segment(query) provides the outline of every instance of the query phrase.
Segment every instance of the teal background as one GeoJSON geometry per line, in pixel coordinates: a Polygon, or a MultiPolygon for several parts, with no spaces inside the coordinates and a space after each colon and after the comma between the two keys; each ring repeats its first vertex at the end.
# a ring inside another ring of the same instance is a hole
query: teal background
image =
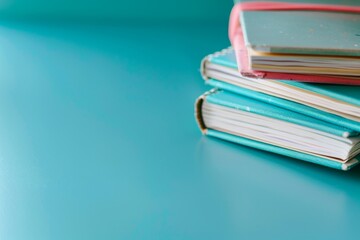
{"type": "Polygon", "coordinates": [[[49,1],[45,0],[2,0],[0,3],[0,16],[3,18],[43,19],[52,20],[74,20],[78,21],[89,20],[108,21],[112,20],[121,21],[134,21],[138,22],[145,21],[194,21],[222,21],[227,18],[232,5],[232,0],[184,0],[180,1],[160,0],[149,1],[143,0],[130,1],[120,0],[53,0],[49,1]]]}
{"type": "Polygon", "coordinates": [[[90,24],[1,22],[0,28],[0,239],[13,240],[70,240],[75,239],[177,240],[300,239],[358,239],[359,232],[356,226],[360,215],[360,167],[344,172],[202,136],[194,120],[194,100],[207,89],[200,76],[199,67],[200,60],[204,55],[227,46],[226,25],[185,24],[133,26],[107,26],[90,24]],[[139,37],[139,32],[143,33],[147,41],[139,37]]]}
{"type": "Polygon", "coordinates": [[[95,2],[75,1],[0,1],[0,138],[0,240],[63,240],[94,239],[159,240],[280,239],[358,239],[357,223],[360,215],[360,167],[348,172],[342,172],[202,136],[194,119],[194,100],[207,89],[200,76],[199,68],[201,57],[228,46],[227,31],[227,17],[232,3],[221,1],[194,2],[185,0],[177,7],[166,2],[140,4],[110,1],[95,2]],[[105,24],[93,24],[103,20],[105,24]]]}

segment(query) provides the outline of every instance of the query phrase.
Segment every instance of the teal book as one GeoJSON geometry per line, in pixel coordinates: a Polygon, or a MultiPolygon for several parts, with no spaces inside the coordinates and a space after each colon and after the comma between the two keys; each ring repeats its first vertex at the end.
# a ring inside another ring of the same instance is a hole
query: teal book
{"type": "Polygon", "coordinates": [[[360,86],[353,86],[324,84],[308,83],[283,80],[268,80],[249,78],[242,75],[238,72],[234,51],[231,47],[209,55],[204,58],[201,64],[201,72],[203,77],[208,85],[237,93],[264,102],[286,109],[292,110],[302,114],[352,130],[348,133],[355,135],[360,132],[360,86]]]}
{"type": "Polygon", "coordinates": [[[195,105],[195,111],[196,119],[200,128],[204,134],[247,146],[288,156],[294,158],[342,170],[348,170],[360,162],[356,158],[360,151],[360,137],[351,137],[344,128],[285,109],[278,107],[241,95],[222,90],[215,89],[199,97],[195,105]]]}

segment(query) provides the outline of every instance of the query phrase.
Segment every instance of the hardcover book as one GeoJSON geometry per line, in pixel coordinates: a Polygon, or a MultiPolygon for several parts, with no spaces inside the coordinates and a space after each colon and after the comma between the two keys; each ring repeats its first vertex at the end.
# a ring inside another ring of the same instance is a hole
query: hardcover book
{"type": "Polygon", "coordinates": [[[213,90],[202,95],[197,101],[195,105],[195,113],[198,124],[204,134],[248,146],[272,152],[342,170],[348,170],[360,162],[356,158],[360,151],[360,138],[355,136],[350,138],[345,132],[347,131],[341,127],[334,125],[288,110],[274,106],[243,96],[221,90],[213,90]]]}
{"type": "Polygon", "coordinates": [[[316,3],[257,2],[240,2],[236,4],[231,14],[229,28],[229,36],[236,53],[239,70],[243,75],[257,78],[295,80],[305,82],[311,82],[360,85],[360,35],[359,31],[360,21],[360,5],[358,1],[346,1],[347,5],[332,5],[333,1],[323,1],[316,3]]]}

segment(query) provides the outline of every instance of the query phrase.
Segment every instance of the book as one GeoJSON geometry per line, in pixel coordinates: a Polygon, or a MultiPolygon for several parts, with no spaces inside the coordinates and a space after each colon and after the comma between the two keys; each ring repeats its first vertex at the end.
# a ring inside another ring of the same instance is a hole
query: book
{"type": "Polygon", "coordinates": [[[352,86],[324,84],[308,83],[284,80],[267,80],[251,78],[243,76],[237,69],[237,65],[233,48],[231,47],[207,56],[201,61],[201,73],[207,84],[211,86],[223,89],[247,96],[263,102],[270,103],[276,106],[287,109],[340,126],[353,130],[350,134],[358,134],[360,131],[360,86],[352,86]]]}
{"type": "Polygon", "coordinates": [[[343,137],[347,134],[337,134],[346,131],[341,127],[282,108],[226,91],[214,89],[198,98],[195,105],[195,113],[198,124],[204,134],[252,147],[272,152],[342,170],[348,170],[360,162],[356,157],[360,152],[360,137],[343,137]],[[320,126],[326,126],[327,131],[320,126]]]}
{"type": "Polygon", "coordinates": [[[329,1],[322,1],[323,4],[316,4],[273,2],[241,2],[236,4],[230,18],[229,33],[232,44],[236,50],[239,69],[244,76],[269,79],[279,79],[326,83],[360,85],[360,35],[358,29],[360,22],[360,6],[358,1],[346,1],[350,6],[328,5],[329,1]]]}

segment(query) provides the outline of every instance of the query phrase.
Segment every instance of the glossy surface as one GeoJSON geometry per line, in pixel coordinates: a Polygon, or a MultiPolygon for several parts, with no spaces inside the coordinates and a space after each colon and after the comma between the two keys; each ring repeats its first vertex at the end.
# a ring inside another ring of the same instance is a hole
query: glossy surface
{"type": "Polygon", "coordinates": [[[193,118],[193,105],[195,98],[205,90],[199,72],[199,63],[202,57],[227,45],[226,25],[127,26],[53,25],[1,22],[0,31],[0,239],[187,239],[358,239],[357,223],[360,215],[360,167],[348,172],[342,172],[201,136],[193,118]]]}

